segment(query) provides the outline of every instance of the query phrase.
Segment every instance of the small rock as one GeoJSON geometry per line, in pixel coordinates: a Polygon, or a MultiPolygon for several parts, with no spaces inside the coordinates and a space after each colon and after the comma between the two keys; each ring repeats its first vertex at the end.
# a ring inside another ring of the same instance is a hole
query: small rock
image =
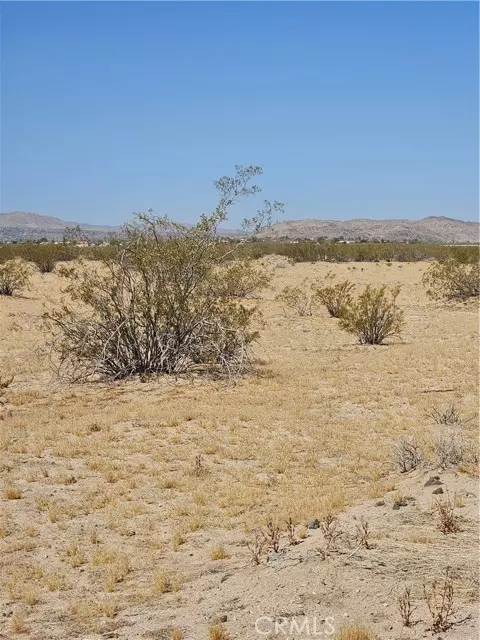
{"type": "Polygon", "coordinates": [[[408,503],[404,500],[395,500],[393,507],[394,510],[398,510],[402,507],[407,506],[408,503]]]}
{"type": "Polygon", "coordinates": [[[436,495],[441,494],[445,493],[444,492],[442,488],[443,487],[439,487],[434,490],[433,490],[432,494],[436,495]]]}
{"type": "Polygon", "coordinates": [[[444,484],[440,481],[440,477],[438,476],[431,476],[424,485],[426,487],[439,485],[444,484]]]}
{"type": "Polygon", "coordinates": [[[320,527],[320,523],[318,519],[312,519],[307,522],[306,525],[308,529],[317,529],[320,527]]]}
{"type": "Polygon", "coordinates": [[[385,505],[385,501],[383,500],[378,500],[375,504],[375,506],[380,507],[380,506],[384,506],[385,505]]]}
{"type": "Polygon", "coordinates": [[[220,624],[228,621],[228,617],[226,614],[222,614],[222,615],[214,617],[212,620],[212,623],[213,625],[220,624]]]}

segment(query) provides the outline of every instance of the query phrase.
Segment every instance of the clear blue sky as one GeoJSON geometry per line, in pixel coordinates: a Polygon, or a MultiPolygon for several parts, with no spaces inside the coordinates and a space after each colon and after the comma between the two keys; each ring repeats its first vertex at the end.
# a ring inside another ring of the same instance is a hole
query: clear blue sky
{"type": "MultiPolygon", "coordinates": [[[[231,171],[234,164],[252,163],[264,166],[263,195],[286,202],[286,219],[313,217],[338,219],[446,216],[474,220],[478,214],[478,3],[471,2],[68,2],[8,2],[1,5],[2,103],[2,176],[1,211],[26,210],[84,222],[122,223],[132,212],[152,208],[182,221],[191,221],[214,205],[213,179],[231,171]]],[[[236,226],[247,210],[242,206],[234,209],[229,226],[236,226]]]]}

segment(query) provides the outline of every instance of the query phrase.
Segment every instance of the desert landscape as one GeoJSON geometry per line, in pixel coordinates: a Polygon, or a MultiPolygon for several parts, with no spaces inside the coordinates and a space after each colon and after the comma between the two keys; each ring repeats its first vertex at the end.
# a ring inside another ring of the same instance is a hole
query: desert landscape
{"type": "Polygon", "coordinates": [[[231,380],[206,379],[196,375],[74,383],[59,379],[51,369],[41,314],[61,299],[64,282],[57,273],[35,274],[28,291],[0,298],[0,360],[2,380],[15,376],[5,388],[0,409],[1,488],[0,493],[1,637],[164,640],[281,637],[333,637],[345,640],[437,638],[471,640],[478,636],[478,475],[477,432],[478,418],[478,303],[433,301],[427,297],[421,278],[429,263],[372,262],[331,264],[322,262],[293,264],[281,256],[268,256],[261,261],[274,273],[271,285],[245,304],[257,304],[262,314],[251,373],[231,380]],[[276,297],[282,289],[325,278],[329,272],[358,286],[402,285],[397,304],[406,312],[404,330],[381,345],[362,345],[319,305],[303,316],[285,308],[276,297]],[[414,442],[414,461],[403,445],[414,442]]]}
{"type": "Polygon", "coordinates": [[[0,640],[479,640],[479,358],[480,248],[479,195],[479,2],[4,2],[0,1],[1,83],[0,132],[0,640]]]}

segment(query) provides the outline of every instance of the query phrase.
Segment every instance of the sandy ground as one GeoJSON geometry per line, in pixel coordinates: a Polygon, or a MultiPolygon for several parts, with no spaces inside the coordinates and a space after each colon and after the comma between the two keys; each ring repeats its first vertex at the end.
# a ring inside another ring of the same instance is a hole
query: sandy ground
{"type": "Polygon", "coordinates": [[[257,372],[232,386],[195,379],[72,385],[55,378],[43,353],[42,309],[60,299],[62,282],[55,274],[36,275],[31,290],[21,297],[0,298],[0,375],[16,374],[0,408],[0,632],[6,637],[26,637],[38,640],[75,638],[168,639],[177,640],[336,637],[346,640],[436,638],[477,639],[478,469],[471,456],[477,438],[478,416],[477,306],[443,305],[427,300],[420,280],[426,264],[304,264],[292,266],[274,258],[275,279],[258,302],[265,320],[256,350],[257,372]],[[325,276],[329,270],[358,284],[402,283],[399,304],[406,310],[403,336],[378,347],[361,346],[320,308],[310,317],[286,316],[274,297],[282,287],[325,276]],[[471,453],[454,466],[440,470],[434,444],[447,430],[429,416],[435,408],[441,411],[453,403],[464,421],[453,429],[471,453]],[[451,628],[433,633],[423,585],[430,594],[433,580],[444,577],[447,566],[455,589],[451,628]],[[416,436],[426,459],[416,470],[401,475],[392,460],[396,440],[403,435],[416,436]],[[264,531],[269,520],[281,530],[279,553],[263,550],[258,567],[251,562],[256,529],[264,531]],[[454,503],[458,532],[442,534],[435,500],[454,503]],[[403,626],[396,599],[410,585],[414,609],[411,627],[403,626]],[[357,623],[370,628],[372,636],[342,632],[340,628],[357,623]],[[323,525],[331,514],[334,534],[304,525],[317,518],[323,525]],[[291,518],[295,528],[295,544],[288,542],[286,521],[291,518]],[[431,476],[440,476],[436,484],[424,486],[431,476]]]}

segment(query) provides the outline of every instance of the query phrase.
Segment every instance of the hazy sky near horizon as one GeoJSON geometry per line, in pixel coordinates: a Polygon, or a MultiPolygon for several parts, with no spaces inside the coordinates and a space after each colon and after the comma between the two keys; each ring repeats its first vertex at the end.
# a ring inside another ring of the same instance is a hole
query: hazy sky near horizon
{"type": "MultiPolygon", "coordinates": [[[[134,212],[151,208],[185,222],[195,221],[199,213],[211,210],[215,204],[214,178],[231,173],[235,164],[259,164],[266,172],[259,181],[264,197],[286,202],[286,219],[313,218],[346,219],[354,217],[391,218],[442,215],[475,221],[478,216],[479,129],[478,124],[478,2],[388,2],[0,2],[1,54],[1,211],[24,210],[89,223],[119,224],[134,212]]],[[[245,205],[234,207],[228,226],[234,227],[250,209],[245,205]]]]}

